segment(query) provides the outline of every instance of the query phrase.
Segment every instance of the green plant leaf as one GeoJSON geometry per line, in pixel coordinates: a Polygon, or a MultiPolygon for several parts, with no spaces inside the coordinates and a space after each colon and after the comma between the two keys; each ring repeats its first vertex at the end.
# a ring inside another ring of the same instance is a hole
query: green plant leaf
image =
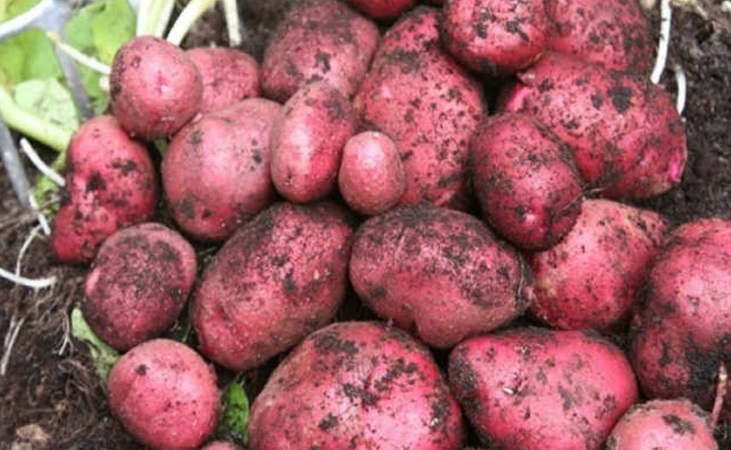
{"type": "Polygon", "coordinates": [[[94,362],[97,371],[101,378],[106,381],[110,370],[120,357],[119,353],[114,349],[105,343],[94,333],[85,319],[81,310],[78,306],[75,306],[71,313],[71,330],[74,337],[88,344],[91,356],[94,362]]]}
{"type": "Polygon", "coordinates": [[[73,102],[73,98],[67,88],[56,79],[50,78],[48,79],[34,79],[21,82],[15,86],[13,97],[16,104],[21,108],[38,116],[59,127],[72,133],[80,126],[78,114],[73,102]]]}
{"type": "Polygon", "coordinates": [[[248,440],[247,428],[249,419],[249,402],[244,389],[238,380],[235,379],[225,387],[221,394],[223,409],[219,422],[217,430],[217,435],[222,439],[229,440],[242,445],[246,445],[248,440]]]}
{"type": "Polygon", "coordinates": [[[91,24],[93,39],[99,58],[104,64],[111,64],[119,48],[126,42],[135,36],[135,32],[136,22],[134,13],[127,0],[103,0],[104,4],[104,8],[97,14],[92,17],[91,24]]]}
{"type": "Polygon", "coordinates": [[[63,78],[63,72],[57,60],[52,44],[40,29],[29,29],[17,35],[0,43],[0,68],[9,78],[13,84],[32,79],[63,78]]]}
{"type": "Polygon", "coordinates": [[[0,0],[0,21],[1,22],[9,20],[17,16],[30,9],[42,0],[0,0]]]}

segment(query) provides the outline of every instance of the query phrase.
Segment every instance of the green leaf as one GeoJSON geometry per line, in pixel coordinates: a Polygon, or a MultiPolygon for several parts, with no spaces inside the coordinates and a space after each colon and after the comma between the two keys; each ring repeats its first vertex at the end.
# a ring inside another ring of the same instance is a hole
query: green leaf
{"type": "Polygon", "coordinates": [[[48,79],[35,79],[21,82],[15,86],[13,98],[18,107],[46,120],[51,123],[72,133],[79,127],[79,118],[70,93],[67,88],[54,78],[48,79]]]}
{"type": "Polygon", "coordinates": [[[18,83],[25,80],[53,78],[63,79],[63,73],[58,61],[52,44],[40,29],[29,29],[7,40],[0,42],[0,69],[8,75],[13,83],[18,83]]]}
{"type": "Polygon", "coordinates": [[[128,0],[104,0],[105,7],[99,13],[94,15],[91,21],[91,25],[94,43],[100,60],[106,64],[111,64],[119,48],[126,42],[134,37],[136,24],[135,15],[129,4],[128,0]]]}
{"type": "Polygon", "coordinates": [[[12,18],[17,16],[30,9],[42,0],[0,0],[0,6],[4,6],[0,10],[0,14],[3,14],[0,22],[12,19],[12,18]]]}
{"type": "Polygon", "coordinates": [[[117,351],[102,341],[91,329],[86,321],[80,308],[77,306],[71,311],[71,330],[74,337],[88,344],[91,356],[94,362],[97,371],[101,378],[106,381],[110,370],[120,356],[117,351]]]}
{"type": "Polygon", "coordinates": [[[243,387],[236,379],[226,386],[221,394],[221,398],[223,406],[223,411],[220,418],[217,430],[217,434],[220,438],[233,441],[238,444],[246,445],[248,440],[247,428],[249,419],[249,402],[243,387]]]}

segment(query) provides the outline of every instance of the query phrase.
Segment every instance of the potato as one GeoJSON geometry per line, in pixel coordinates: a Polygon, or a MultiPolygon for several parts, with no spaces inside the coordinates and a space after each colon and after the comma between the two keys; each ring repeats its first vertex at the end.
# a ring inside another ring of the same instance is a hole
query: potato
{"type": "Polygon", "coordinates": [[[581,210],[582,192],[581,182],[569,149],[550,131],[527,115],[518,113],[505,113],[487,118],[478,129],[472,139],[470,149],[470,164],[475,193],[480,204],[483,216],[499,234],[522,249],[537,250],[550,248],[560,241],[573,227],[581,210]]]}
{"type": "Polygon", "coordinates": [[[443,450],[458,450],[463,432],[460,411],[444,379],[427,348],[402,331],[374,322],[341,322],[324,328],[308,336],[274,371],[252,406],[249,426],[250,450],[300,449],[443,450]]]}
{"type": "Polygon", "coordinates": [[[379,32],[375,24],[361,16],[342,3],[335,0],[317,0],[309,2],[305,2],[291,9],[275,31],[265,52],[261,69],[262,88],[265,96],[283,103],[304,85],[316,81],[323,81],[338,89],[347,98],[352,97],[362,82],[378,44],[379,32]]]}
{"type": "Polygon", "coordinates": [[[466,340],[453,349],[449,357],[449,382],[465,414],[481,438],[493,448],[520,449],[576,449],[599,450],[617,421],[638,399],[637,387],[631,367],[621,350],[607,340],[589,333],[576,331],[554,331],[536,328],[520,328],[466,340]]]}
{"type": "Polygon", "coordinates": [[[201,119],[188,125],[179,132],[171,142],[162,162],[162,179],[164,192],[174,219],[186,234],[203,241],[221,242],[231,236],[237,227],[249,220],[274,201],[275,191],[271,178],[270,163],[271,159],[270,142],[274,123],[282,108],[280,104],[264,99],[247,99],[221,110],[204,115],[201,119]]]}
{"type": "Polygon", "coordinates": [[[448,349],[467,337],[498,328],[521,314],[532,297],[532,285],[529,271],[516,251],[495,238],[488,228],[476,218],[465,213],[424,203],[418,205],[402,206],[368,220],[357,230],[350,261],[350,280],[360,299],[380,316],[393,321],[397,326],[413,332],[430,346],[448,349]]]}
{"type": "Polygon", "coordinates": [[[214,430],[219,412],[219,395],[214,372],[195,351],[181,343],[167,339],[154,339],[138,345],[122,356],[110,371],[108,383],[108,398],[111,412],[140,443],[155,450],[193,450],[202,445],[214,430]]]}
{"type": "Polygon", "coordinates": [[[415,0],[347,0],[350,4],[364,14],[373,19],[378,20],[390,20],[398,18],[400,15],[415,5],[418,2],[415,0]]]}
{"type": "Polygon", "coordinates": [[[637,74],[610,71],[598,65],[585,62],[574,57],[549,52],[532,67],[517,75],[520,81],[509,90],[502,99],[502,110],[527,112],[546,125],[561,139],[573,148],[577,167],[583,179],[594,189],[609,198],[645,198],[661,194],[680,182],[687,157],[686,138],[682,123],[673,103],[665,91],[637,74]]]}
{"type": "Polygon", "coordinates": [[[194,249],[182,236],[160,224],[144,223],[118,231],[105,240],[94,261],[92,269],[87,276],[84,288],[84,296],[81,304],[83,313],[93,331],[108,344],[120,351],[126,351],[133,347],[161,334],[173,324],[184,307],[196,277],[197,265],[194,249]]]}
{"type": "Polygon", "coordinates": [[[255,59],[246,53],[232,48],[198,47],[186,51],[187,56],[200,72],[203,88],[200,108],[199,112],[203,114],[222,109],[248,98],[259,97],[260,93],[259,66],[255,59]]]}
{"type": "Polygon", "coordinates": [[[346,221],[346,212],[330,202],[302,206],[278,202],[244,225],[224,244],[204,273],[194,301],[193,321],[202,352],[217,363],[236,371],[243,371],[259,366],[271,358],[295,345],[307,335],[330,321],[344,298],[347,284],[347,264],[350,253],[352,230],[346,221]]]}
{"type": "Polygon", "coordinates": [[[406,191],[399,204],[412,204],[425,201],[441,206],[465,209],[469,203],[467,166],[468,160],[469,139],[486,113],[481,87],[474,78],[439,47],[439,25],[442,15],[436,8],[418,7],[405,15],[385,34],[371,69],[354,101],[354,108],[363,129],[379,131],[389,136],[399,149],[407,179],[406,191]]]}
{"type": "Polygon", "coordinates": [[[134,137],[149,141],[165,138],[175,133],[200,110],[203,88],[201,76],[197,68],[180,48],[159,38],[147,36],[140,36],[127,41],[119,50],[114,58],[110,79],[110,93],[111,109],[123,128],[134,137]]]}

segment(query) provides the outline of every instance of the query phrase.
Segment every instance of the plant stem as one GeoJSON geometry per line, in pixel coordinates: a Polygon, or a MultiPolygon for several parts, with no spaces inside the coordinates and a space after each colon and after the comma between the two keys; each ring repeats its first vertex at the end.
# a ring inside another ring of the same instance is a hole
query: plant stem
{"type": "Polygon", "coordinates": [[[214,5],[216,0],[191,0],[185,7],[178,17],[176,21],[173,25],[166,39],[173,44],[179,46],[185,36],[189,31],[193,24],[209,9],[214,5]]]}
{"type": "Polygon", "coordinates": [[[230,46],[235,47],[241,44],[242,39],[241,34],[239,29],[240,23],[236,0],[223,0],[224,13],[226,22],[230,46]]]}

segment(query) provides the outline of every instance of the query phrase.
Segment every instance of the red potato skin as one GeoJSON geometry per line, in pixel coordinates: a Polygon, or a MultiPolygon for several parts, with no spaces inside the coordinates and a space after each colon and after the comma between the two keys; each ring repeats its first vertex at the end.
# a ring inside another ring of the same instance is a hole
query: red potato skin
{"type": "Polygon", "coordinates": [[[161,171],[164,194],[167,199],[169,208],[175,220],[185,233],[200,241],[221,242],[231,236],[238,226],[249,220],[272,203],[276,194],[271,178],[270,164],[271,160],[270,143],[274,123],[282,109],[281,105],[268,100],[256,98],[244,100],[236,104],[209,114],[183,128],[171,142],[163,159],[161,171]]]}
{"type": "Polygon", "coordinates": [[[283,103],[304,85],[316,81],[323,81],[338,89],[347,98],[352,97],[357,91],[367,71],[373,55],[378,46],[379,32],[375,24],[357,13],[344,4],[335,0],[315,0],[293,8],[276,29],[264,55],[261,70],[262,89],[265,96],[283,103]]]}
{"type": "Polygon", "coordinates": [[[553,25],[548,40],[548,47],[557,52],[573,55],[587,61],[603,65],[610,69],[635,71],[643,76],[649,73],[654,61],[653,54],[654,45],[649,22],[636,0],[584,0],[580,2],[568,0],[546,0],[546,12],[553,25]]]}
{"type": "Polygon", "coordinates": [[[598,199],[588,199],[583,202],[577,222],[568,235],[553,248],[527,256],[535,278],[535,301],[529,306],[529,311],[553,328],[572,330],[591,328],[604,332],[611,331],[626,327],[630,318],[632,309],[636,304],[650,265],[661,247],[666,227],[664,219],[657,213],[608,200],[598,199]]]}
{"type": "Polygon", "coordinates": [[[392,20],[397,18],[409,9],[416,5],[417,0],[349,0],[348,3],[361,12],[370,18],[376,20],[392,20]]]}
{"type": "Polygon", "coordinates": [[[122,229],[105,240],[98,253],[84,285],[84,296],[81,304],[84,315],[95,333],[108,344],[120,351],[126,351],[135,346],[160,335],[173,324],[181,312],[192,289],[197,269],[196,256],[193,248],[181,235],[159,224],[145,223],[122,229]]]}
{"type": "Polygon", "coordinates": [[[465,414],[483,441],[490,444],[489,448],[530,449],[573,449],[600,450],[615,423],[638,399],[637,387],[629,362],[618,347],[597,335],[576,331],[554,331],[536,328],[517,328],[509,331],[478,337],[464,341],[452,350],[449,359],[449,382],[465,414]]]}
{"type": "Polygon", "coordinates": [[[458,60],[474,71],[491,76],[502,76],[512,74],[531,65],[541,56],[546,48],[550,26],[542,0],[446,0],[444,4],[444,19],[442,29],[442,39],[447,50],[458,60]]]}
{"type": "Polygon", "coordinates": [[[305,86],[289,99],[274,123],[271,141],[271,178],[278,192],[289,201],[299,203],[307,203],[323,199],[336,187],[339,167],[341,163],[343,148],[356,129],[355,117],[349,101],[335,88],[325,83],[315,82],[305,86]]]}
{"type": "Polygon", "coordinates": [[[710,425],[709,414],[693,403],[685,399],[675,399],[673,400],[656,400],[633,406],[621,419],[613,429],[607,441],[606,450],[643,450],[652,449],[675,450],[717,450],[718,446],[714,438],[710,425]]]}
{"type": "Polygon", "coordinates": [[[506,113],[489,117],[483,122],[472,138],[470,150],[470,165],[475,193],[484,217],[498,233],[515,245],[524,249],[533,250],[547,249],[557,244],[573,227],[581,210],[582,192],[581,182],[569,149],[552,133],[529,116],[517,113],[506,113]]]}
{"type": "Polygon", "coordinates": [[[203,86],[202,97],[199,112],[203,114],[225,108],[246,99],[260,96],[259,66],[255,59],[246,53],[232,48],[199,47],[186,51],[187,56],[199,70],[203,86]]]}
{"type": "MultiPolygon", "coordinates": [[[[719,369],[722,362],[728,369],[731,358],[731,347],[728,336],[731,325],[731,222],[720,219],[704,219],[682,225],[670,235],[656,259],[648,275],[645,302],[635,315],[632,331],[632,361],[643,391],[649,398],[670,398],[685,397],[707,410],[713,408],[719,369]]],[[[731,394],[726,394],[722,415],[726,420],[731,416],[731,394]]]]}
{"type": "Polygon", "coordinates": [[[214,430],[220,409],[215,373],[196,352],[183,344],[167,339],[153,339],[137,346],[121,357],[110,372],[108,383],[108,399],[111,412],[139,442],[156,450],[192,450],[200,447],[214,430]]]}
{"type": "Polygon", "coordinates": [[[146,221],[152,217],[159,198],[158,178],[150,156],[143,146],[129,138],[113,116],[97,116],[84,123],[73,136],[67,149],[66,196],[55,221],[50,243],[51,250],[58,261],[68,264],[88,263],[93,259],[103,240],[121,228],[146,221]]]}
{"type": "Polygon", "coordinates": [[[440,11],[434,8],[419,7],[404,15],[384,36],[370,71],[353,103],[361,128],[383,132],[391,138],[399,149],[407,180],[406,190],[398,204],[413,204],[422,201],[457,209],[466,209],[469,203],[468,157],[470,137],[487,113],[479,83],[449,55],[440,48],[439,33],[440,11]]]}
{"type": "Polygon", "coordinates": [[[357,230],[349,266],[351,284],[361,300],[381,317],[391,320],[398,326],[412,332],[432,347],[449,348],[468,337],[496,329],[523,313],[533,294],[530,274],[519,255],[515,250],[495,238],[486,225],[476,218],[465,213],[424,203],[399,207],[368,220],[357,230]]]}
{"type": "Polygon", "coordinates": [[[239,372],[257,367],[276,355],[294,346],[310,333],[331,321],[344,297],[347,283],[347,264],[350,254],[352,230],[347,221],[346,212],[333,204],[327,203],[300,205],[276,203],[240,228],[222,247],[204,273],[194,301],[193,320],[202,352],[208,357],[223,366],[239,372]]]}
{"type": "Polygon", "coordinates": [[[282,450],[296,448],[392,450],[457,450],[462,440],[463,428],[460,411],[444,379],[426,347],[404,332],[377,322],[339,322],[319,330],[306,338],[275,370],[261,393],[253,403],[249,424],[249,450],[282,450]]]}
{"type": "Polygon", "coordinates": [[[406,179],[398,149],[391,139],[382,133],[367,131],[354,136],[348,140],[345,146],[338,176],[339,191],[350,208],[362,214],[369,215],[381,214],[396,205],[404,193],[406,186],[406,179]]]}
{"type": "Polygon", "coordinates": [[[501,108],[506,111],[525,112],[546,125],[562,140],[573,148],[577,167],[584,180],[608,198],[645,198],[661,194],[680,182],[687,158],[686,137],[680,117],[667,93],[638,74],[610,71],[596,64],[588,63],[571,56],[548,52],[531,68],[518,74],[519,81],[503,95],[501,108]]]}
{"type": "Polygon", "coordinates": [[[110,77],[110,93],[111,109],[123,128],[133,137],[148,141],[166,138],[176,132],[200,110],[203,88],[201,76],[197,68],[182,49],[161,39],[147,36],[133,38],[123,45],[115,56],[110,77]]]}

